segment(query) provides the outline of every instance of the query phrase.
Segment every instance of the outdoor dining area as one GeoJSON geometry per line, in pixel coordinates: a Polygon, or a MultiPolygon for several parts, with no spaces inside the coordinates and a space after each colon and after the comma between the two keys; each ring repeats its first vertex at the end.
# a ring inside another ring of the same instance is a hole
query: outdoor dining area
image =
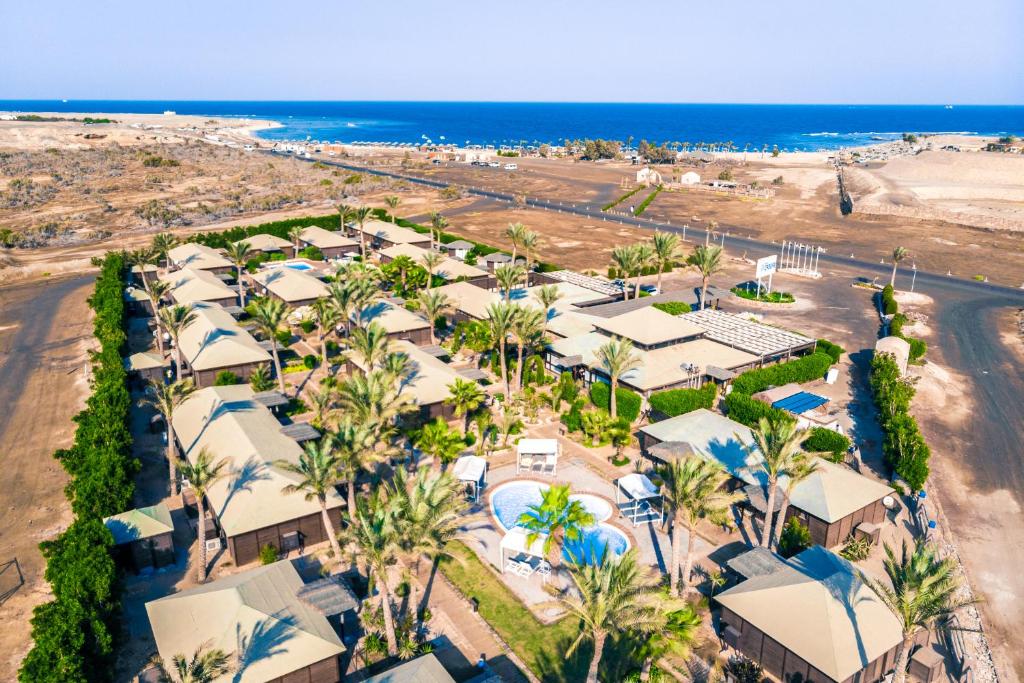
{"type": "Polygon", "coordinates": [[[557,465],[561,452],[561,445],[557,439],[547,439],[523,438],[517,444],[516,474],[518,475],[524,472],[532,474],[539,474],[554,477],[557,472],[557,465]]]}

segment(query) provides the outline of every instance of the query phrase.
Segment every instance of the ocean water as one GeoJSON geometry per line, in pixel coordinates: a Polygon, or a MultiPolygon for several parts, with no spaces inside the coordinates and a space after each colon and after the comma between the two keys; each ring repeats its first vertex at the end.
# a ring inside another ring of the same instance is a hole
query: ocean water
{"type": "Polygon", "coordinates": [[[170,109],[182,114],[270,119],[282,125],[258,134],[268,140],[372,141],[417,143],[425,141],[484,145],[557,143],[566,138],[646,139],[651,142],[732,143],[740,149],[776,145],[785,150],[832,149],[898,138],[903,133],[957,133],[983,135],[1024,134],[1024,106],[862,105],[752,105],[706,104],[409,102],[211,101],[0,100],[1,111],[19,111],[159,113],[170,109]]]}

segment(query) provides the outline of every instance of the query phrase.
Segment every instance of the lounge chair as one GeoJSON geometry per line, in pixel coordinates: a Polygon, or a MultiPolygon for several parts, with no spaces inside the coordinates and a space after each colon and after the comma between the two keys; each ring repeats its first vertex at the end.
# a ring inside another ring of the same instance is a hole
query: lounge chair
{"type": "Polygon", "coordinates": [[[505,571],[517,574],[519,574],[521,569],[522,564],[516,560],[511,558],[506,561],[505,571]]]}
{"type": "Polygon", "coordinates": [[[551,573],[551,565],[546,561],[541,561],[536,568],[536,572],[540,575],[546,579],[551,573]]]}
{"type": "Polygon", "coordinates": [[[533,464],[533,456],[520,456],[518,464],[517,471],[521,469],[525,469],[532,472],[533,464]]]}
{"type": "Polygon", "coordinates": [[[533,564],[527,561],[520,563],[519,569],[516,573],[520,576],[527,579],[531,577],[535,570],[533,564]]]}

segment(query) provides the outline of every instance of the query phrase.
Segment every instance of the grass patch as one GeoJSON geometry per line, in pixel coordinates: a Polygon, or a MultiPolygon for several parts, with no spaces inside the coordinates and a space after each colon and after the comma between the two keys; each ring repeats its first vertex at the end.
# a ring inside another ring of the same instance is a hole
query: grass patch
{"type": "Polygon", "coordinates": [[[787,292],[776,291],[768,294],[762,294],[739,287],[734,287],[730,291],[742,299],[771,303],[791,303],[795,302],[795,297],[791,294],[787,292]]]}
{"type": "Polygon", "coordinates": [[[644,188],[645,186],[641,185],[636,188],[622,195],[621,196],[605,205],[600,209],[603,211],[607,211],[631,197],[644,188]]]}
{"type": "Polygon", "coordinates": [[[658,185],[643,201],[635,210],[633,214],[634,216],[638,216],[642,214],[654,200],[659,193],[663,190],[663,186],[658,185]]]}
{"type": "Polygon", "coordinates": [[[537,676],[544,681],[584,681],[593,646],[582,644],[577,655],[567,660],[564,656],[565,648],[578,633],[579,625],[567,617],[548,626],[540,622],[499,579],[493,570],[486,566],[470,548],[458,541],[448,543],[448,551],[462,562],[444,559],[440,566],[442,572],[466,597],[478,599],[480,614],[537,676]]]}

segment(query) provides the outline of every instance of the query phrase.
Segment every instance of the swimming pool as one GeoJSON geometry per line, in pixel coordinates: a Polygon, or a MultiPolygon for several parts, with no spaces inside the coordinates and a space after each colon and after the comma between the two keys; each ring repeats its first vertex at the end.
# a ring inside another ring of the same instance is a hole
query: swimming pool
{"type": "MultiPolygon", "coordinates": [[[[564,560],[569,561],[574,557],[589,560],[600,555],[606,549],[619,556],[628,550],[630,545],[626,536],[616,528],[603,522],[611,518],[613,511],[611,504],[597,496],[586,494],[572,494],[569,499],[579,501],[587,511],[594,515],[595,525],[585,528],[579,540],[565,542],[562,555],[564,560]]],[[[529,505],[538,504],[542,501],[542,491],[549,487],[545,484],[528,480],[519,480],[500,485],[491,493],[490,502],[492,513],[500,525],[505,531],[517,525],[520,516],[529,509],[529,505]]]]}
{"type": "Polygon", "coordinates": [[[308,271],[313,269],[312,265],[302,262],[295,262],[293,263],[285,263],[284,266],[291,269],[299,271],[308,271]]]}
{"type": "Polygon", "coordinates": [[[302,261],[288,261],[280,262],[267,262],[263,267],[268,270],[278,269],[283,267],[298,271],[309,271],[315,268],[311,265],[302,261]]]}

